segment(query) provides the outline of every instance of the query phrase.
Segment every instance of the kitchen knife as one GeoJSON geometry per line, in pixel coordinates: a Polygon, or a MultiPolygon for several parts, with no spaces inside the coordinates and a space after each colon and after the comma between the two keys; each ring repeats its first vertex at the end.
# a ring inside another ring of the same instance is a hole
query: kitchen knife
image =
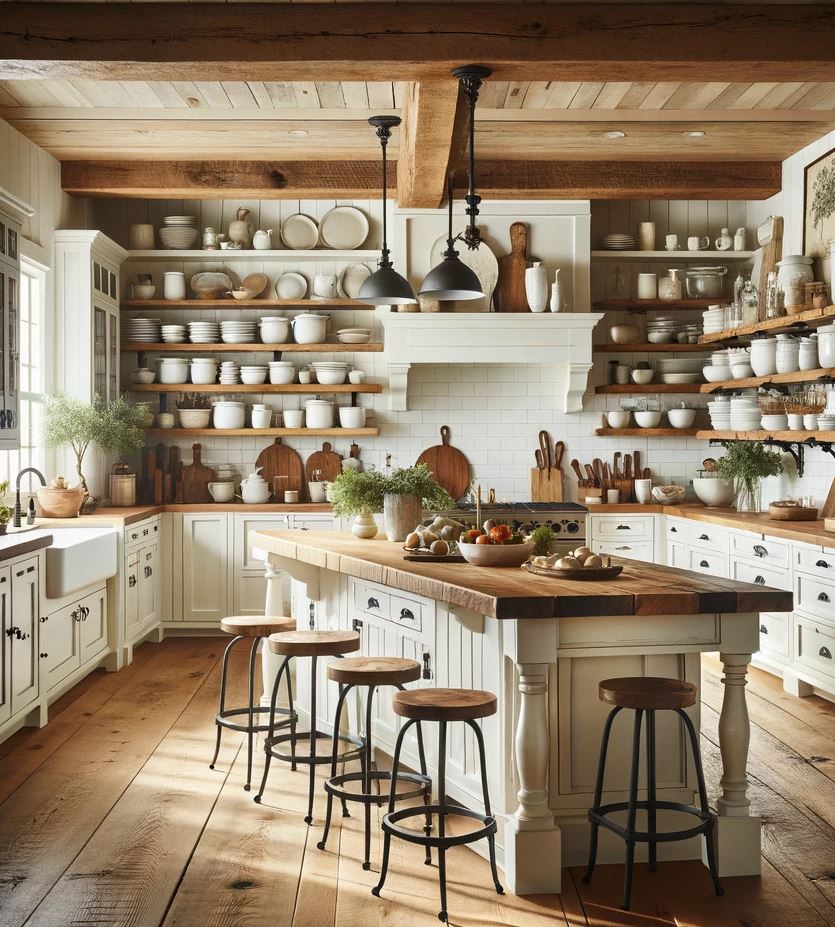
{"type": "Polygon", "coordinates": [[[586,472],[588,481],[591,486],[597,486],[594,471],[590,464],[585,464],[584,468],[586,472]]]}
{"type": "Polygon", "coordinates": [[[578,479],[581,483],[584,482],[585,478],[582,473],[578,459],[572,459],[570,466],[576,475],[578,479]]]}
{"type": "Polygon", "coordinates": [[[565,445],[563,441],[557,441],[555,445],[554,466],[557,470],[562,470],[562,463],[565,452],[565,445]]]}
{"type": "Polygon", "coordinates": [[[615,452],[613,460],[613,475],[616,480],[620,479],[621,476],[620,467],[621,452],[615,452]]]}
{"type": "Polygon", "coordinates": [[[602,460],[596,457],[593,461],[593,468],[596,480],[596,486],[601,487],[603,482],[602,460]]]}
{"type": "Polygon", "coordinates": [[[552,467],[551,456],[551,443],[550,436],[546,430],[539,430],[539,443],[542,455],[544,465],[549,471],[552,467]]]}
{"type": "Polygon", "coordinates": [[[539,470],[544,470],[544,464],[542,456],[542,453],[540,449],[535,449],[535,455],[536,463],[539,470]]]}

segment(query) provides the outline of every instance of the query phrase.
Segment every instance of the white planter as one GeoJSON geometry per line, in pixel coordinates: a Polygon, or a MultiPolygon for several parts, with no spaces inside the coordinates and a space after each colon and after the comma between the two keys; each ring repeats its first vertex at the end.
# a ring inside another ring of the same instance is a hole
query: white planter
{"type": "Polygon", "coordinates": [[[547,271],[541,262],[534,262],[533,266],[525,270],[525,284],[526,296],[530,310],[536,313],[544,312],[548,305],[548,286],[547,271]]]}
{"type": "Polygon", "coordinates": [[[351,527],[352,534],[361,539],[373,539],[378,534],[378,527],[372,514],[367,513],[356,515],[351,527]]]}
{"type": "Polygon", "coordinates": [[[402,542],[420,523],[422,515],[422,501],[415,495],[404,495],[386,494],[384,498],[384,507],[385,529],[388,540],[394,542],[402,542]]]}

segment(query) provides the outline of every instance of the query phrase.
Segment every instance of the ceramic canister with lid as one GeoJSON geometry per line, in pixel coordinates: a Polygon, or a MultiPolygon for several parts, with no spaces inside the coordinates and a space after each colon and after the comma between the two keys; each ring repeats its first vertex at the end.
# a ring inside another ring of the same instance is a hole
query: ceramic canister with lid
{"type": "Polygon", "coordinates": [[[787,308],[803,304],[805,299],[805,284],[813,282],[814,276],[812,265],[812,259],[803,255],[788,255],[778,262],[777,284],[784,294],[784,304],[787,308]]]}
{"type": "Polygon", "coordinates": [[[291,325],[288,319],[281,317],[265,317],[260,319],[259,323],[261,340],[265,343],[272,344],[276,344],[287,343],[290,337],[291,325]]]}
{"type": "Polygon", "coordinates": [[[163,294],[165,299],[174,300],[186,299],[185,277],[183,272],[164,272],[164,277],[163,294]]]}
{"type": "Polygon", "coordinates": [[[835,367],[835,324],[822,326],[817,329],[819,362],[821,367],[826,368],[835,367]]]}
{"type": "Polygon", "coordinates": [[[766,376],[776,374],[776,358],[777,342],[776,338],[765,338],[752,341],[750,349],[750,363],[755,376],[766,376]]]}
{"type": "Polygon", "coordinates": [[[245,406],[243,402],[238,402],[221,400],[213,403],[213,424],[216,429],[242,429],[245,425],[245,406]]]}
{"type": "Polygon", "coordinates": [[[798,365],[800,370],[804,371],[813,370],[819,366],[818,359],[818,350],[817,339],[814,335],[810,337],[802,337],[799,344],[798,365]]]}
{"type": "Polygon", "coordinates": [[[305,413],[306,427],[310,429],[326,429],[334,427],[334,403],[324,400],[313,399],[305,402],[305,413]]]}
{"type": "Polygon", "coordinates": [[[296,315],[292,322],[295,341],[303,344],[324,343],[326,336],[328,317],[320,314],[303,312],[296,315]]]}

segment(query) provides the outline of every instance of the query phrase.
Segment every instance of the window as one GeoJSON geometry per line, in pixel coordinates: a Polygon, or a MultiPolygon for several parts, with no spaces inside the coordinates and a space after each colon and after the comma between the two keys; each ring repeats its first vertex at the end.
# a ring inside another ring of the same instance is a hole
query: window
{"type": "Polygon", "coordinates": [[[46,370],[44,359],[45,343],[45,274],[34,265],[23,259],[21,264],[19,296],[20,404],[19,414],[20,432],[20,450],[0,452],[0,481],[7,479],[13,481],[20,470],[28,466],[34,466],[42,472],[46,470],[46,451],[43,440],[44,403],[47,387],[44,381],[46,370]]]}

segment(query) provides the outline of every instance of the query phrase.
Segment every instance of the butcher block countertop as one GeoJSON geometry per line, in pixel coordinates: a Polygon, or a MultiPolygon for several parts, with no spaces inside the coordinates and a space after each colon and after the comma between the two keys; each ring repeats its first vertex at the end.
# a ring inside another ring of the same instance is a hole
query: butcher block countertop
{"type": "Polygon", "coordinates": [[[47,532],[39,531],[32,531],[27,534],[22,532],[7,535],[0,537],[0,561],[4,561],[48,547],[52,544],[52,535],[47,532]]]}
{"type": "Polygon", "coordinates": [[[403,545],[382,540],[359,540],[349,534],[329,532],[305,532],[301,540],[297,532],[259,531],[250,535],[253,547],[306,564],[464,607],[474,612],[499,619],[757,612],[790,611],[794,605],[790,592],[655,565],[623,560],[624,570],[618,578],[603,582],[572,581],[536,576],[521,569],[481,568],[464,563],[416,563],[403,560],[403,545]]]}

